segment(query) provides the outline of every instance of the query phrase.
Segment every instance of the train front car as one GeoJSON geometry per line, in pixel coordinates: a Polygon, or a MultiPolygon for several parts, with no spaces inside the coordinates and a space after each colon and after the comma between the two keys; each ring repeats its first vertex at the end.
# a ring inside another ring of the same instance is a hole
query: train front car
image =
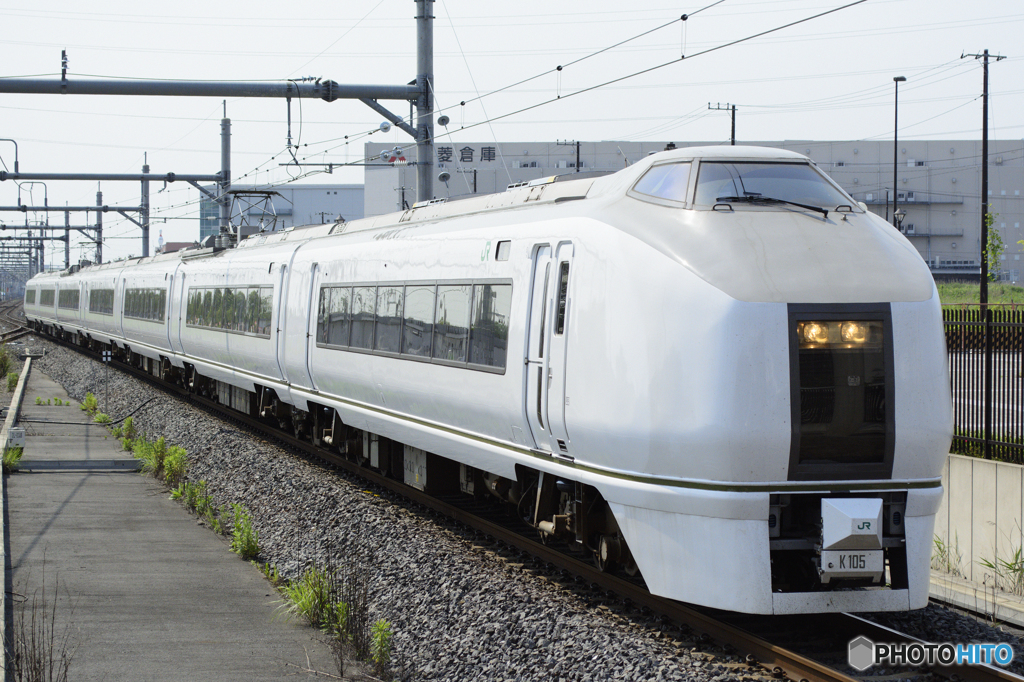
{"type": "Polygon", "coordinates": [[[685,149],[658,155],[621,173],[596,180],[589,194],[605,223],[621,234],[604,238],[605,253],[586,253],[587,239],[577,255],[565,383],[565,420],[579,467],[587,462],[597,474],[583,481],[600,487],[631,554],[653,593],[728,610],[761,613],[905,610],[926,606],[933,522],[942,494],[940,475],[952,432],[948,371],[938,295],[926,264],[903,235],[861,206],[801,155],[765,148],[717,147],[685,149]]]}

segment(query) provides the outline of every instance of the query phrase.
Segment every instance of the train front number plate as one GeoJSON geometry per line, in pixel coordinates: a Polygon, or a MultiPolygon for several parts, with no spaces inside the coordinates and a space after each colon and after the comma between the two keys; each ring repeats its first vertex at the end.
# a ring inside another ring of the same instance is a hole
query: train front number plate
{"type": "Polygon", "coordinates": [[[850,577],[868,577],[880,574],[884,569],[884,560],[882,550],[824,550],[821,555],[821,566],[823,574],[831,578],[850,577]]]}

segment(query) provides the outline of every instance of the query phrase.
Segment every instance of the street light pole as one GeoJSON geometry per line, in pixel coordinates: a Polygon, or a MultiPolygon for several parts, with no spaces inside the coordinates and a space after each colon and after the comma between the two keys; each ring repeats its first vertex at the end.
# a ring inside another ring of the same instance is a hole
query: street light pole
{"type": "Polygon", "coordinates": [[[898,87],[900,82],[906,82],[905,76],[898,76],[893,78],[895,87],[894,110],[894,131],[893,186],[893,225],[899,230],[899,225],[896,216],[898,205],[897,163],[898,143],[898,87]]]}

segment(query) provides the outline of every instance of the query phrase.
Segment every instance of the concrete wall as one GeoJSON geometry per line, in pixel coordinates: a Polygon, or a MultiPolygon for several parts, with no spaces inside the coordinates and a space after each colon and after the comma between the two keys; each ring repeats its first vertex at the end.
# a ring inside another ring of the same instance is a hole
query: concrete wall
{"type": "Polygon", "coordinates": [[[974,582],[992,584],[993,580],[992,571],[981,565],[980,560],[1011,559],[1024,543],[1022,529],[1024,512],[1024,466],[957,455],[949,455],[943,474],[944,497],[936,518],[935,535],[950,548],[950,557],[959,556],[959,567],[963,577],[974,582]]]}

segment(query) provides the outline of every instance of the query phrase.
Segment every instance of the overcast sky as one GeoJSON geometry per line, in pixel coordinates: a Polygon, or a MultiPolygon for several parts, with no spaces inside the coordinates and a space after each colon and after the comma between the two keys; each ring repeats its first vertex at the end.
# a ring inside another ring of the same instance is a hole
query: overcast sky
{"type": "MultiPolygon", "coordinates": [[[[990,139],[1024,138],[1024,5],[1018,0],[871,0],[742,42],[732,43],[844,6],[843,0],[729,0],[697,3],[521,0],[514,3],[438,0],[434,5],[436,107],[451,117],[452,141],[656,140],[728,142],[729,113],[708,110],[708,103],[737,104],[737,140],[871,140],[892,138],[894,75],[908,78],[900,87],[900,137],[908,139],[981,139],[981,62],[961,55],[989,51],[1007,58],[990,66],[990,139]]],[[[285,3],[185,0],[172,3],[97,1],[87,3],[38,0],[30,7],[7,2],[0,42],[0,77],[59,79],[61,49],[69,51],[69,79],[106,78],[269,81],[313,76],[345,83],[399,85],[416,76],[414,0],[285,3]]],[[[219,168],[221,99],[0,94],[0,137],[17,139],[21,172],[140,173],[145,153],[153,173],[216,173],[219,168]]],[[[396,129],[367,137],[383,118],[358,101],[293,100],[292,135],[300,160],[343,163],[360,161],[366,140],[408,145],[410,138],[396,129]]],[[[232,175],[237,182],[280,183],[317,169],[286,167],[287,109],[284,100],[234,99],[225,105],[232,122],[232,175]]],[[[153,197],[154,237],[161,228],[168,242],[198,237],[198,192],[180,182],[153,197]]],[[[139,229],[115,214],[106,215],[105,259],[140,253],[139,229]]],[[[96,183],[49,182],[45,189],[50,205],[95,204],[96,183]]],[[[102,187],[105,204],[138,205],[139,184],[106,182],[102,187]]],[[[363,182],[361,167],[305,177],[298,182],[363,182]]],[[[20,187],[22,204],[42,204],[45,190],[38,184],[20,187]]],[[[19,188],[11,181],[0,184],[0,206],[16,205],[19,188]]],[[[0,141],[0,160],[13,171],[14,144],[0,141]]],[[[394,113],[409,116],[406,102],[384,102],[394,113]]],[[[24,225],[24,215],[3,213],[0,222],[24,225]]],[[[64,261],[62,244],[46,255],[49,262],[64,261]]],[[[88,254],[73,246],[72,261],[88,254]]],[[[49,221],[63,224],[63,214],[53,213],[49,221]]]]}

